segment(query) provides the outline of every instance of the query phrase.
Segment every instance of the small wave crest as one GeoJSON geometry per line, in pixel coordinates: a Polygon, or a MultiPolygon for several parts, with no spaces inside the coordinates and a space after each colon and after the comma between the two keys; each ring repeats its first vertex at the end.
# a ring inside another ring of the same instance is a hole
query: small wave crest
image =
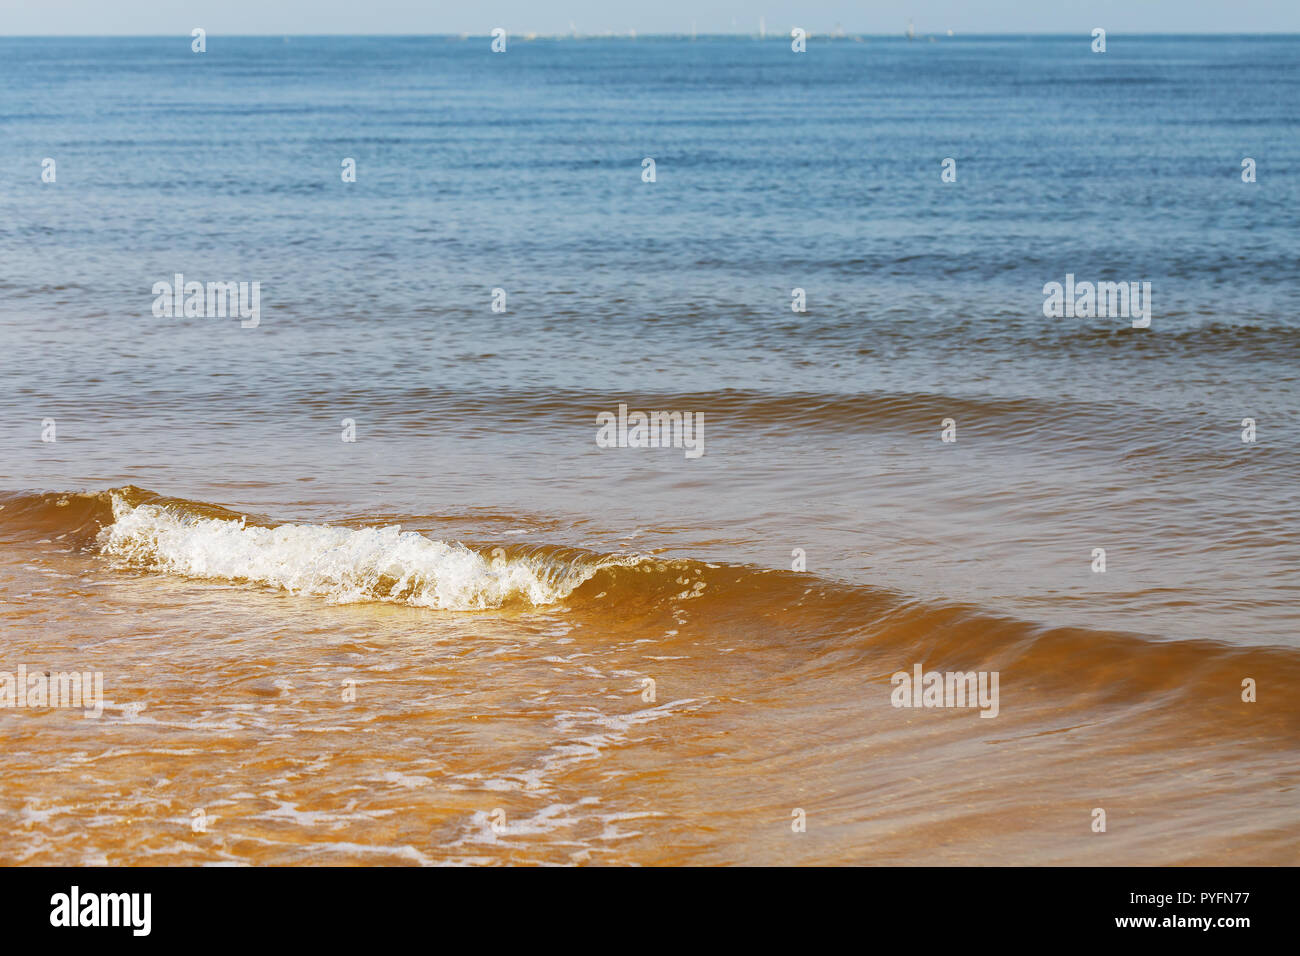
{"type": "Polygon", "coordinates": [[[435,540],[398,526],[358,529],[318,525],[251,526],[245,520],[207,517],[164,504],[134,504],[116,492],[112,494],[113,521],[99,531],[96,542],[100,553],[127,566],[197,578],[261,584],[294,593],[324,596],[334,603],[381,601],[449,611],[487,610],[513,606],[544,607],[561,601],[604,567],[634,565],[644,559],[633,556],[595,557],[585,561],[538,553],[510,556],[502,550],[487,555],[460,543],[435,540]]]}

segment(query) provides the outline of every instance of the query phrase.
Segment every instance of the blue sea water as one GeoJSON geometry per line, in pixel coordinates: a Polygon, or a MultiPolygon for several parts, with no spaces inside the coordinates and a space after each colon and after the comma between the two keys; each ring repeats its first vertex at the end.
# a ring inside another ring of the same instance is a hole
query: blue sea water
{"type": "Polygon", "coordinates": [[[62,490],[127,484],[302,520],[395,516],[509,514],[552,541],[601,548],[632,545],[781,568],[801,546],[817,573],[1049,620],[1241,642],[1295,642],[1300,335],[1294,302],[1300,249],[1300,37],[1121,37],[1096,55],[1088,37],[814,38],[800,55],[785,40],[719,37],[513,41],[496,55],[485,38],[209,37],[206,53],[191,53],[189,38],[0,40],[0,487],[62,490]],[[595,415],[619,404],[703,412],[709,425],[706,457],[595,448],[595,415]],[[1133,330],[1125,319],[1045,317],[1043,285],[1066,277],[1151,283],[1151,329],[1133,330]],[[179,272],[191,280],[260,282],[261,320],[156,318],[152,287],[179,272]],[[1113,555],[1106,579],[1090,573],[1088,555],[1102,545],[1113,555]],[[357,445],[338,441],[342,418],[357,422],[357,445]],[[58,422],[58,444],[38,441],[45,417],[58,422]],[[1258,443],[1240,441],[1245,417],[1258,420],[1258,443]],[[952,417],[960,440],[940,443],[941,421],[952,417]],[[957,182],[941,181],[943,159],[956,159],[957,182]],[[794,288],[806,290],[807,312],[791,312],[794,288]],[[1242,182],[1242,159],[1256,161],[1257,182],[1242,182]],[[343,159],[356,160],[356,183],[341,181],[343,159]],[[495,288],[507,291],[507,312],[491,311],[495,288]],[[44,158],[56,161],[57,181],[41,182],[44,158]],[[656,182],[642,181],[644,158],[655,159],[656,182]]]}

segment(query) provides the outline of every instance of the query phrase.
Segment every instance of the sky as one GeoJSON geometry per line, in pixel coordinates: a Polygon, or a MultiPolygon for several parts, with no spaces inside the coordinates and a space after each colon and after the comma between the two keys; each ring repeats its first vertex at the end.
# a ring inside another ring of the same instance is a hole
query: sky
{"type": "Polygon", "coordinates": [[[1300,0],[798,0],[472,0],[0,0],[0,35],[176,35],[200,26],[213,35],[280,34],[487,34],[497,25],[512,34],[625,33],[758,33],[761,16],[769,34],[788,33],[792,25],[813,32],[827,32],[838,26],[851,33],[899,35],[912,20],[917,33],[1089,33],[1096,26],[1117,33],[1300,33],[1300,0]]]}

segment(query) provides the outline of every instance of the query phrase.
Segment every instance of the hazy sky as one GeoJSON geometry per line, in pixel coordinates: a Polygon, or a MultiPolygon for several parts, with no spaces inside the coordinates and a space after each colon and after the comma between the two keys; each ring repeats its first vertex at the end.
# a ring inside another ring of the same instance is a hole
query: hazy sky
{"type": "Polygon", "coordinates": [[[513,33],[567,33],[572,25],[580,32],[685,33],[694,27],[701,33],[757,32],[760,16],[765,17],[768,34],[787,33],[793,24],[820,33],[840,24],[846,32],[900,34],[911,18],[918,33],[1032,33],[1084,33],[1099,25],[1111,32],[1201,33],[1300,32],[1300,0],[803,0],[794,3],[771,0],[425,0],[0,0],[0,34],[141,35],[187,34],[198,25],[212,34],[447,33],[486,34],[497,25],[513,33]]]}

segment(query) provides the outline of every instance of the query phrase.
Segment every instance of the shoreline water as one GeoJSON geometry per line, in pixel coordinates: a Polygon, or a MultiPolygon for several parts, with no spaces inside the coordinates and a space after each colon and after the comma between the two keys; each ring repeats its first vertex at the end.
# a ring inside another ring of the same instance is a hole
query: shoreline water
{"type": "Polygon", "coordinates": [[[1054,628],[819,580],[815,575],[647,557],[628,562],[520,543],[502,553],[483,545],[477,573],[496,581],[504,561],[580,584],[497,607],[449,612],[411,606],[400,560],[424,560],[409,544],[384,558],[363,552],[359,567],[406,596],[395,605],[358,592],[355,580],[317,595],[301,569],[359,554],[300,525],[260,529],[297,545],[288,553],[263,535],[238,543],[259,527],[209,504],[111,505],[107,496],[8,496],[0,515],[9,653],[56,666],[72,658],[105,669],[105,725],[83,733],[60,714],[57,739],[27,723],[4,725],[15,770],[5,812],[18,838],[7,862],[324,863],[540,862],[1058,863],[1085,860],[1118,864],[1288,862],[1300,838],[1290,801],[1300,704],[1275,689],[1300,679],[1300,651],[1054,628]],[[993,721],[969,709],[900,709],[892,703],[892,671],[923,670],[1001,673],[1001,708],[993,721]],[[213,546],[268,548],[300,593],[229,578],[214,564],[213,546]],[[127,531],[143,547],[116,561],[111,529],[142,506],[152,527],[127,531]],[[70,830],[86,785],[110,808],[103,825],[70,830]],[[794,809],[836,837],[791,845],[788,818],[794,809]],[[1088,827],[1093,808],[1109,806],[1112,836],[1103,848],[1088,827]],[[74,594],[81,637],[55,639],[74,594]],[[1263,674],[1258,701],[1242,701],[1242,677],[1263,674]],[[185,836],[191,810],[201,809],[209,835],[185,836]],[[130,836],[113,822],[133,805],[130,836]],[[573,562],[604,570],[567,575],[573,562]],[[74,767],[91,775],[69,788],[74,767]]]}

